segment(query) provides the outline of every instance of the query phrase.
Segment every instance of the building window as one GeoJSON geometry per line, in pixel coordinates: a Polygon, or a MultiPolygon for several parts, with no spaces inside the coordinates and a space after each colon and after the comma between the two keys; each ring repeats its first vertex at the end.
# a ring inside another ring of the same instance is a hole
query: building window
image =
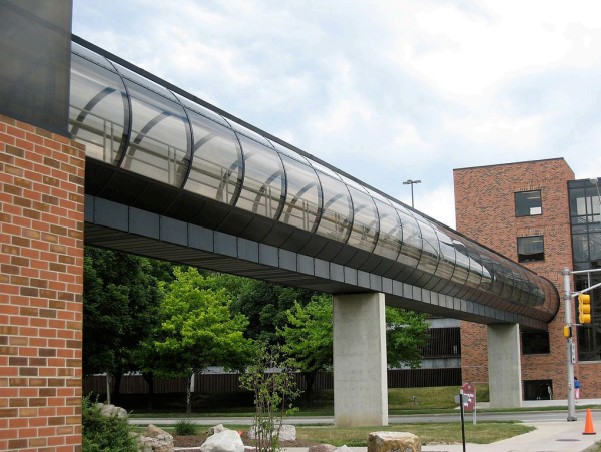
{"type": "Polygon", "coordinates": [[[549,333],[546,331],[530,331],[528,332],[522,332],[521,336],[522,340],[522,354],[526,355],[539,354],[549,354],[550,352],[549,333]]]}
{"type": "Polygon", "coordinates": [[[516,216],[523,216],[538,215],[542,214],[542,207],[541,190],[534,190],[530,191],[516,192],[515,195],[515,212],[516,216]]]}
{"type": "Polygon", "coordinates": [[[553,399],[553,395],[552,380],[524,380],[523,382],[524,390],[523,394],[524,400],[549,400],[553,399]]]}
{"type": "Polygon", "coordinates": [[[544,241],[543,236],[533,236],[529,237],[521,237],[517,239],[518,253],[518,262],[525,263],[529,262],[544,261],[544,241]]]}

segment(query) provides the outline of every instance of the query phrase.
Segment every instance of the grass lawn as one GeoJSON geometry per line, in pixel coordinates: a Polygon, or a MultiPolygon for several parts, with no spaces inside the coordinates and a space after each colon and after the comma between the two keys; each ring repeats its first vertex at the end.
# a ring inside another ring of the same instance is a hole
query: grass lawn
{"type": "MultiPolygon", "coordinates": [[[[368,432],[384,430],[407,431],[420,436],[423,444],[461,443],[461,428],[459,422],[448,423],[435,423],[397,424],[385,427],[339,428],[332,426],[296,426],[297,438],[318,443],[327,443],[339,446],[344,445],[358,447],[366,445],[368,432]]],[[[192,414],[186,415],[181,395],[171,398],[168,407],[160,411],[130,410],[130,418],[189,418],[241,416],[250,417],[254,415],[253,399],[239,393],[222,394],[198,394],[194,401],[192,414]]],[[[457,413],[457,406],[453,400],[459,391],[459,387],[433,387],[429,388],[399,388],[389,389],[388,395],[389,415],[436,413],[457,413]]],[[[466,442],[486,444],[529,432],[532,428],[520,423],[508,422],[480,422],[475,426],[470,422],[465,422],[466,442]]],[[[314,395],[311,406],[302,398],[294,403],[299,409],[293,416],[334,416],[334,398],[333,391],[320,391],[314,395]]],[[[476,385],[478,401],[488,401],[489,394],[487,385],[476,385]]],[[[226,425],[227,429],[248,430],[248,425],[226,425]]],[[[173,427],[158,425],[168,431],[173,432],[173,427]]],[[[601,452],[601,444],[590,451],[601,452]]],[[[207,426],[199,426],[199,431],[206,430],[207,426]]]]}
{"type": "MultiPolygon", "coordinates": [[[[461,428],[459,423],[418,423],[386,426],[342,428],[331,426],[296,426],[296,433],[297,439],[320,443],[325,443],[337,446],[346,445],[350,447],[366,447],[368,434],[377,431],[401,431],[413,433],[421,438],[423,444],[444,444],[461,443],[461,428]]],[[[518,423],[508,422],[483,422],[476,425],[465,423],[466,442],[486,444],[529,432],[535,428],[518,423]]],[[[225,427],[233,430],[242,431],[248,429],[248,425],[225,424],[225,427]]],[[[163,426],[159,424],[161,428],[173,434],[174,426],[163,426]]],[[[200,425],[197,430],[204,433],[207,429],[200,425]]],[[[142,427],[135,430],[142,431],[142,427]]]]}

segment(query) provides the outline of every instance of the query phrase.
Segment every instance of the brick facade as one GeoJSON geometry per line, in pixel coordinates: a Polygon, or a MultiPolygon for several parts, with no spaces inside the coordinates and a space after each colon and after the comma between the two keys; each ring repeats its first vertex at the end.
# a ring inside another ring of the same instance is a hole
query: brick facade
{"type": "MultiPolygon", "coordinates": [[[[459,169],[454,170],[455,197],[457,229],[471,238],[517,262],[517,237],[542,235],[544,239],[544,261],[528,263],[524,265],[554,283],[561,295],[563,291],[561,270],[565,267],[572,268],[572,256],[567,182],[574,179],[574,174],[563,158],[459,169]],[[541,190],[542,214],[518,217],[515,213],[515,191],[541,190]]],[[[562,306],[554,321],[549,324],[550,354],[521,355],[522,381],[535,380],[551,380],[555,398],[565,398],[567,393],[566,341],[562,333],[564,322],[564,310],[562,306]]],[[[488,382],[487,350],[486,346],[487,334],[486,326],[462,321],[461,328],[462,366],[463,381],[488,382]]],[[[586,397],[600,397],[601,392],[593,387],[592,373],[600,370],[599,366],[585,364],[576,366],[575,373],[590,383],[586,397]]]]}
{"type": "Polygon", "coordinates": [[[0,394],[0,450],[39,451],[81,451],[81,375],[83,264],[83,213],[85,157],[83,147],[64,137],[0,115],[0,394]]]}

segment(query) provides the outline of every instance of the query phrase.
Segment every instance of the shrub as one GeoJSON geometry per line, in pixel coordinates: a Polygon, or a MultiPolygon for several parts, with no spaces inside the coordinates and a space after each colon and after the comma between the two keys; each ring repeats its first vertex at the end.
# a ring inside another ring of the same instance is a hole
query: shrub
{"type": "Polygon", "coordinates": [[[254,425],[256,436],[256,448],[258,452],[280,452],[282,448],[278,437],[284,416],[292,414],[296,409],[292,407],[291,401],[299,395],[296,385],[293,371],[287,367],[286,359],[281,355],[281,347],[277,345],[269,346],[264,343],[257,343],[257,355],[252,365],[248,367],[246,373],[240,376],[241,387],[253,391],[255,408],[254,425]],[[270,369],[279,369],[276,371],[267,371],[270,369]]]}
{"type": "Polygon", "coordinates": [[[89,396],[82,398],[82,452],[137,452],[137,442],[131,433],[132,429],[126,418],[122,418],[115,416],[105,416],[101,414],[101,410],[95,401],[91,401],[89,396]]]}
{"type": "Polygon", "coordinates": [[[175,435],[180,436],[189,436],[197,434],[198,428],[194,423],[188,420],[181,420],[176,423],[174,427],[174,431],[175,435]]]}

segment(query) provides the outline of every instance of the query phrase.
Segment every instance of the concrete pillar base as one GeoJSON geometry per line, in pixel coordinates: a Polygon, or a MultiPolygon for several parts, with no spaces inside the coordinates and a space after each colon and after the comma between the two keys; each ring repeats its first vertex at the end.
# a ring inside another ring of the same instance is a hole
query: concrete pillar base
{"type": "Polygon", "coordinates": [[[383,426],[388,424],[386,339],[385,300],[384,294],[371,293],[334,296],[334,378],[335,420],[336,426],[344,427],[365,426],[383,426]]]}
{"type": "Polygon", "coordinates": [[[519,324],[514,324],[504,325],[488,325],[488,353],[489,375],[490,408],[517,408],[522,406],[522,395],[519,324]]]}

